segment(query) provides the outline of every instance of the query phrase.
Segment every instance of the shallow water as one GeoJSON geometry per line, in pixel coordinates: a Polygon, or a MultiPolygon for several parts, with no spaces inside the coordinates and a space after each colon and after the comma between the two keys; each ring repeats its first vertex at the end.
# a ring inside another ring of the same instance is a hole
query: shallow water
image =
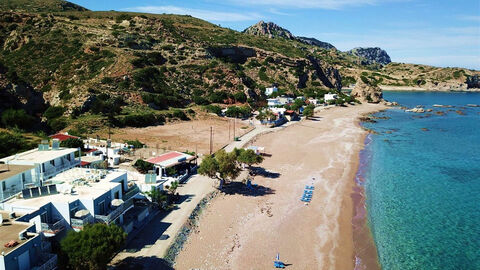
{"type": "Polygon", "coordinates": [[[364,123],[365,127],[372,129],[378,133],[369,135],[368,143],[362,158],[367,159],[366,180],[365,184],[369,224],[372,230],[382,269],[480,269],[480,107],[467,107],[466,104],[480,104],[480,93],[392,92],[384,92],[385,98],[410,108],[423,104],[426,109],[434,109],[431,113],[408,113],[398,108],[375,114],[389,119],[376,119],[377,123],[364,123]],[[435,108],[433,104],[453,105],[453,108],[435,108]]]}

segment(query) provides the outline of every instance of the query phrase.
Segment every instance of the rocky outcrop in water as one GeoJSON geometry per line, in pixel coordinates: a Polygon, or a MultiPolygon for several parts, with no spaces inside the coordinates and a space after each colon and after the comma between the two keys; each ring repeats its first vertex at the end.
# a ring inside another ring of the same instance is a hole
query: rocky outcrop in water
{"type": "Polygon", "coordinates": [[[351,93],[351,96],[358,100],[362,102],[374,103],[378,103],[382,101],[383,99],[383,94],[381,88],[376,85],[371,84],[367,83],[360,79],[357,79],[357,82],[354,88],[351,93]]]}
{"type": "Polygon", "coordinates": [[[378,47],[370,48],[364,48],[358,47],[360,48],[355,48],[347,52],[348,53],[365,59],[362,62],[363,65],[368,65],[376,63],[383,65],[387,65],[387,64],[391,63],[391,59],[389,55],[388,55],[386,51],[378,47]]]}

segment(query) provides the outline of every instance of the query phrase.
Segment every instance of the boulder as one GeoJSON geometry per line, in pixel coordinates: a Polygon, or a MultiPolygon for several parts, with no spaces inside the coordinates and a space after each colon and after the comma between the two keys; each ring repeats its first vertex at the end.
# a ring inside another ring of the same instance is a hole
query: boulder
{"type": "Polygon", "coordinates": [[[378,103],[382,101],[383,101],[383,95],[382,91],[380,87],[376,85],[368,84],[359,78],[358,78],[355,86],[351,93],[351,96],[358,100],[362,102],[374,103],[378,103]]]}

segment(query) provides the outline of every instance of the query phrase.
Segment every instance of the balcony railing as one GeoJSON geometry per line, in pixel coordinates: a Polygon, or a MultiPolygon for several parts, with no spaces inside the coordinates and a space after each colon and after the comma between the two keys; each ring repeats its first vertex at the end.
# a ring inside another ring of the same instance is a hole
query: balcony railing
{"type": "Polygon", "coordinates": [[[76,159],[69,161],[65,159],[64,158],[63,164],[58,166],[56,164],[55,167],[48,169],[44,172],[44,176],[48,177],[49,176],[53,174],[55,174],[70,168],[80,165],[81,161],[76,159]]]}
{"type": "Polygon", "coordinates": [[[58,260],[57,255],[53,254],[43,254],[42,257],[43,261],[45,261],[46,262],[38,266],[31,268],[34,270],[53,270],[57,269],[58,260]]]}
{"type": "Polygon", "coordinates": [[[62,220],[61,220],[52,224],[48,223],[41,223],[41,230],[44,234],[46,236],[54,236],[59,233],[65,229],[64,221],[62,220]]]}
{"type": "Polygon", "coordinates": [[[133,206],[133,200],[131,199],[126,201],[121,205],[119,206],[107,215],[95,215],[95,220],[98,221],[103,222],[107,224],[109,224],[116,220],[118,217],[133,206]]]}
{"type": "Polygon", "coordinates": [[[125,201],[129,200],[133,197],[139,193],[140,193],[140,190],[138,186],[136,185],[132,187],[122,196],[122,199],[125,201]]]}
{"type": "Polygon", "coordinates": [[[71,227],[77,232],[83,229],[85,225],[89,224],[94,222],[94,218],[90,215],[87,216],[83,218],[71,218],[71,227]]]}

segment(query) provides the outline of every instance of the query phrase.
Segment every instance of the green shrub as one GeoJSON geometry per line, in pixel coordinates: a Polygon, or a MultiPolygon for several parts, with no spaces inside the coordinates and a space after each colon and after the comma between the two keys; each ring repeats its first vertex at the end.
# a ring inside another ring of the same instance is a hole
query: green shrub
{"type": "Polygon", "coordinates": [[[214,113],[218,115],[221,115],[222,111],[222,108],[220,106],[214,105],[206,105],[208,106],[204,106],[204,108],[207,112],[214,113]]]}
{"type": "Polygon", "coordinates": [[[218,91],[210,94],[208,98],[209,98],[210,102],[215,103],[223,103],[225,99],[229,98],[228,97],[227,93],[223,91],[218,91]]]}
{"type": "Polygon", "coordinates": [[[0,131],[0,158],[1,158],[15,154],[22,151],[28,150],[34,147],[35,146],[31,143],[27,142],[27,140],[20,134],[7,132],[5,131],[0,131]]]}
{"type": "Polygon", "coordinates": [[[125,141],[126,144],[131,145],[135,148],[138,149],[143,148],[145,144],[144,144],[137,139],[135,140],[131,140],[125,141]]]}
{"type": "Polygon", "coordinates": [[[52,106],[48,108],[47,109],[43,114],[43,116],[50,120],[50,119],[54,119],[59,117],[63,115],[66,110],[64,107],[56,106],[52,106]]]}
{"type": "Polygon", "coordinates": [[[60,118],[49,119],[47,122],[48,125],[53,132],[57,132],[67,127],[67,122],[65,118],[63,117],[58,117],[60,118]]]}
{"type": "Polygon", "coordinates": [[[243,118],[247,118],[251,113],[251,109],[247,106],[239,107],[235,106],[231,106],[233,107],[229,107],[225,113],[226,116],[228,117],[243,118]]]}
{"type": "Polygon", "coordinates": [[[8,109],[3,112],[1,116],[1,122],[4,127],[8,127],[10,128],[17,127],[23,129],[31,129],[31,128],[34,123],[35,119],[31,116],[26,113],[23,109],[17,110],[12,109],[8,109]]]}
{"type": "Polygon", "coordinates": [[[247,97],[245,93],[243,92],[237,92],[235,93],[234,94],[234,98],[237,102],[244,103],[247,101],[247,97]]]}
{"type": "Polygon", "coordinates": [[[147,173],[155,168],[153,164],[140,159],[134,163],[134,166],[139,172],[143,173],[147,173]]]}
{"type": "Polygon", "coordinates": [[[120,23],[124,21],[125,20],[129,21],[132,17],[128,14],[120,14],[120,15],[116,17],[116,23],[120,23]]]}
{"type": "Polygon", "coordinates": [[[173,117],[183,120],[189,120],[188,116],[186,115],[184,111],[176,109],[176,110],[173,111],[173,117]]]}

